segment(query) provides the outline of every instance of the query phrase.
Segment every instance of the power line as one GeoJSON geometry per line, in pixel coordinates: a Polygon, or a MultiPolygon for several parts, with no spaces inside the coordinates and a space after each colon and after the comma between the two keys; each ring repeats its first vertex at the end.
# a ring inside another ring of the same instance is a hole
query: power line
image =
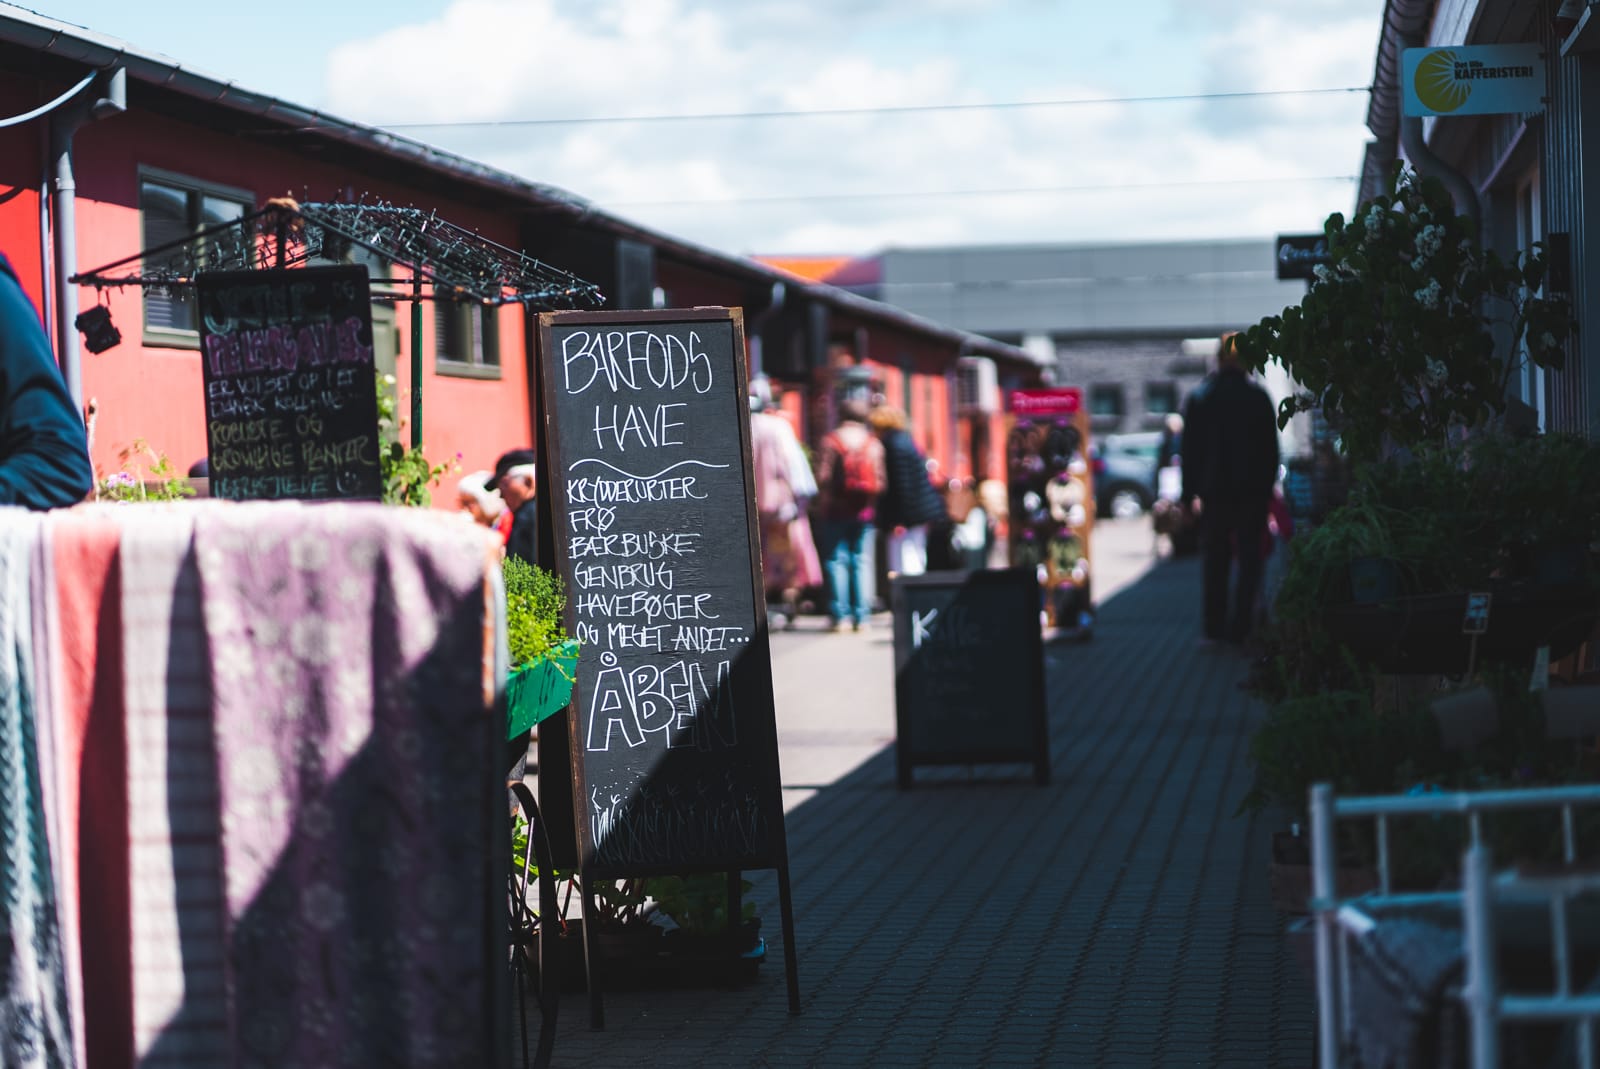
{"type": "Polygon", "coordinates": [[[1121,97],[1077,98],[1055,100],[886,106],[872,107],[648,115],[383,123],[376,125],[389,129],[475,128],[680,122],[813,117],[829,117],[1063,107],[1102,104],[1136,104],[1358,93],[1370,92],[1370,85],[1309,89],[1273,90],[1121,97]]]}
{"type": "Polygon", "coordinates": [[[762,203],[901,199],[1025,195],[1072,192],[1135,191],[1180,188],[1359,181],[1360,175],[1325,175],[1321,176],[1290,176],[1259,178],[1053,186],[921,191],[886,191],[851,193],[786,194],[715,198],[639,201],[605,201],[602,197],[595,200],[608,208],[707,206],[741,203],[762,203]]]}

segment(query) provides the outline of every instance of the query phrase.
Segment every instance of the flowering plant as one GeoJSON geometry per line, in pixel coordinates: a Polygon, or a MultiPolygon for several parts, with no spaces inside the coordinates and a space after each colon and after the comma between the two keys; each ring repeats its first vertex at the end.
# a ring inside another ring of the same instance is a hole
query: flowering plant
{"type": "Polygon", "coordinates": [[[195,492],[183,476],[177,475],[166,455],[155,450],[141,437],[119,452],[123,469],[101,478],[96,485],[95,500],[110,501],[173,501],[193,496],[195,492]]]}
{"type": "Polygon", "coordinates": [[[1526,364],[1559,369],[1574,325],[1568,300],[1540,291],[1546,280],[1545,250],[1540,242],[1508,262],[1480,244],[1471,218],[1456,214],[1450,195],[1438,181],[1398,169],[1388,192],[1363,204],[1351,220],[1335,212],[1325,225],[1331,263],[1319,266],[1303,302],[1246,330],[1239,343],[1245,362],[1256,367],[1277,359],[1302,389],[1280,404],[1281,426],[1297,412],[1321,409],[1338,432],[1346,453],[1359,462],[1382,456],[1385,443],[1409,449],[1425,443],[1443,444],[1456,429],[1477,427],[1505,411],[1509,385],[1526,364]]]}

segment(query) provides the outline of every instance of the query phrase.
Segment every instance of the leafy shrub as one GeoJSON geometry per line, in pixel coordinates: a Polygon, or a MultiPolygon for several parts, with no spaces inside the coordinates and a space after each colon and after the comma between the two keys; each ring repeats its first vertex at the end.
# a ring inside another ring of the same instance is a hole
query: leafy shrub
{"type": "Polygon", "coordinates": [[[531,663],[568,639],[562,619],[566,600],[562,580],[555,574],[527,563],[518,557],[509,555],[501,562],[506,598],[507,633],[512,668],[517,668],[531,663]]]}
{"type": "Polygon", "coordinates": [[[382,485],[382,501],[387,504],[424,507],[431,504],[430,487],[438,485],[441,477],[456,469],[451,465],[429,463],[421,444],[413,448],[402,444],[398,437],[405,421],[398,419],[396,398],[389,389],[396,383],[393,375],[379,375],[376,379],[380,447],[379,456],[382,485]]]}
{"type": "MultiPolygon", "coordinates": [[[[645,886],[646,891],[656,901],[659,911],[671,918],[680,929],[689,934],[710,935],[728,931],[728,878],[726,873],[703,873],[687,876],[667,876],[650,879],[645,886]]],[[[742,901],[741,922],[747,922],[755,918],[755,904],[746,898],[742,901]]],[[[754,888],[749,880],[741,880],[741,892],[747,893],[754,888]]]]}
{"type": "Polygon", "coordinates": [[[1474,222],[1456,213],[1450,195],[1437,180],[1398,169],[1388,192],[1362,204],[1350,220],[1335,212],[1324,225],[1332,263],[1316,268],[1316,277],[1301,303],[1246,330],[1238,343],[1246,363],[1257,367],[1276,359],[1303,390],[1280,405],[1281,425],[1298,412],[1320,409],[1334,426],[1348,455],[1359,461],[1378,459],[1386,443],[1405,448],[1444,441],[1459,429],[1478,427],[1505,410],[1509,384],[1525,364],[1560,369],[1574,325],[1568,300],[1540,292],[1546,275],[1544,247],[1538,243],[1508,262],[1480,244],[1474,222]]]}

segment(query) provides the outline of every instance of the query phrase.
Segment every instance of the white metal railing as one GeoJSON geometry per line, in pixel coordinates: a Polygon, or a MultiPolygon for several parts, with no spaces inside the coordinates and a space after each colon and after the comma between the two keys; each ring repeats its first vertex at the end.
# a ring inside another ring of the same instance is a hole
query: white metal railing
{"type": "Polygon", "coordinates": [[[1500,1021],[1576,1021],[1581,1069],[1596,1069],[1594,1025],[1600,1018],[1600,995],[1574,995],[1571,986],[1566,904],[1579,893],[1600,890],[1600,876],[1523,877],[1513,873],[1491,880],[1488,848],[1482,842],[1482,813],[1553,808],[1561,813],[1564,862],[1577,861],[1574,810],[1581,806],[1600,806],[1600,786],[1437,793],[1421,795],[1336,797],[1330,784],[1316,784],[1310,790],[1312,883],[1311,909],[1316,919],[1315,937],[1319,1064],[1330,1069],[1343,1065],[1344,1038],[1351,1033],[1347,938],[1371,926],[1368,917],[1346,905],[1358,897],[1364,905],[1458,902],[1462,905],[1468,975],[1464,996],[1471,1020],[1474,1069],[1497,1067],[1500,1021]],[[1392,889],[1388,829],[1391,816],[1460,815],[1467,821],[1470,843],[1463,855],[1463,891],[1397,895],[1392,889]],[[1499,995],[1494,967],[1492,902],[1533,893],[1550,901],[1555,971],[1555,993],[1538,997],[1499,995]],[[1376,824],[1379,890],[1341,900],[1337,894],[1336,821],[1370,817],[1376,824]]]}

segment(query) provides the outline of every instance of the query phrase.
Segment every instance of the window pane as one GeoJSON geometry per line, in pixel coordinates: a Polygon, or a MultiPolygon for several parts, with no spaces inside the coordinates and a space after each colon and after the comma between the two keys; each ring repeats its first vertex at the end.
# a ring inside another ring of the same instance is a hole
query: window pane
{"type": "Polygon", "coordinates": [[[1175,383],[1166,382],[1146,383],[1145,392],[1145,410],[1149,415],[1163,415],[1177,411],[1177,392],[1175,383]]]}
{"type": "Polygon", "coordinates": [[[498,367],[500,363],[499,342],[499,320],[501,308],[496,305],[481,309],[480,362],[485,366],[498,367]]]}
{"type": "Polygon", "coordinates": [[[464,363],[471,362],[472,350],[471,309],[457,302],[449,300],[435,300],[433,304],[435,315],[435,347],[436,359],[464,363]]]}
{"type": "Polygon", "coordinates": [[[1119,385],[1103,384],[1092,386],[1090,392],[1090,413],[1094,416],[1120,416],[1123,412],[1123,388],[1119,385]]]}
{"type": "MultiPolygon", "coordinates": [[[[213,261],[206,265],[213,269],[244,269],[250,266],[246,258],[242,233],[230,231],[216,237],[208,246],[213,261]]],[[[234,200],[208,195],[199,196],[200,211],[199,226],[202,231],[242,218],[246,212],[247,206],[234,200]]]]}
{"type": "Polygon", "coordinates": [[[200,224],[203,229],[242,218],[245,213],[245,205],[232,200],[208,195],[201,198],[201,213],[200,224]]]}
{"type": "MultiPolygon", "coordinates": [[[[189,196],[185,191],[153,182],[141,182],[140,199],[144,247],[150,249],[182,239],[191,233],[189,218],[189,196]]],[[[176,294],[165,294],[148,289],[145,293],[145,323],[147,328],[171,330],[197,330],[198,324],[192,301],[176,294]]],[[[164,269],[182,270],[184,263],[181,253],[175,252],[165,257],[148,257],[145,262],[145,271],[164,269]]]]}

